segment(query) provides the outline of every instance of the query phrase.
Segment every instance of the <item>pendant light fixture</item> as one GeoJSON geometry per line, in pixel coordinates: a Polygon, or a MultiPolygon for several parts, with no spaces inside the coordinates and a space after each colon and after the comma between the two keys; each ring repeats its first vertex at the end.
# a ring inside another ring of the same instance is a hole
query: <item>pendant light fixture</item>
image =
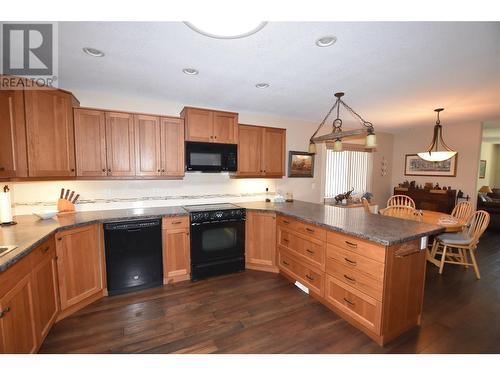
{"type": "Polygon", "coordinates": [[[437,114],[437,118],[436,123],[434,127],[434,132],[432,141],[427,150],[428,151],[418,153],[419,157],[427,161],[438,162],[447,160],[451,158],[457,154],[457,152],[453,150],[443,141],[442,132],[442,127],[440,124],[440,112],[444,110],[444,108],[438,108],[434,110],[437,114]],[[438,143],[440,143],[443,151],[438,151],[438,143]]]}
{"type": "Polygon", "coordinates": [[[365,147],[368,148],[376,148],[376,137],[372,123],[366,121],[340,98],[344,97],[344,92],[338,92],[333,95],[337,98],[327,114],[310,139],[308,150],[309,153],[316,153],[316,143],[333,141],[333,151],[342,151],[342,139],[362,134],[366,134],[365,147]],[[340,105],[347,109],[348,112],[363,125],[363,128],[359,129],[344,131],[342,129],[342,121],[340,118],[340,105]],[[331,114],[336,109],[338,114],[332,123],[333,128],[331,133],[321,136],[316,137],[317,134],[326,122],[331,114]]]}

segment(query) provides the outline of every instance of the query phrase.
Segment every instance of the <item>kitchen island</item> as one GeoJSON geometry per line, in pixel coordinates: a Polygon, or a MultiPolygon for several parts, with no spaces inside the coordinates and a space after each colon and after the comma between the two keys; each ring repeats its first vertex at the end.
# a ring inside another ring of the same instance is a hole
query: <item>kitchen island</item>
{"type": "MultiPolygon", "coordinates": [[[[288,203],[243,202],[234,204],[247,210],[246,257],[261,265],[270,264],[268,270],[281,273],[293,282],[299,282],[301,288],[382,345],[409,329],[420,324],[425,273],[425,238],[443,231],[442,227],[365,213],[362,209],[346,209],[299,201],[288,203]],[[256,258],[265,253],[271,255],[264,261],[256,258]],[[262,234],[263,230],[271,235],[271,240],[262,234]],[[254,250],[260,255],[255,257],[254,250]]],[[[0,310],[4,311],[2,319],[15,319],[0,328],[0,352],[35,352],[54,322],[107,295],[102,224],[113,221],[162,218],[164,225],[164,264],[171,263],[178,251],[188,254],[180,260],[184,263],[168,270],[173,276],[164,283],[189,279],[189,226],[188,213],[181,207],[170,207],[80,212],[43,221],[29,215],[16,217],[17,225],[0,229],[0,245],[14,245],[18,247],[0,257],[0,310]],[[30,307],[31,325],[15,320],[24,317],[10,314],[10,305],[15,302],[30,307]],[[2,331],[2,327],[17,327],[21,335],[36,332],[31,340],[25,340],[18,345],[12,335],[2,331]],[[53,308],[49,315],[47,297],[52,301],[53,308]]],[[[267,269],[249,264],[247,268],[267,269]]]]}

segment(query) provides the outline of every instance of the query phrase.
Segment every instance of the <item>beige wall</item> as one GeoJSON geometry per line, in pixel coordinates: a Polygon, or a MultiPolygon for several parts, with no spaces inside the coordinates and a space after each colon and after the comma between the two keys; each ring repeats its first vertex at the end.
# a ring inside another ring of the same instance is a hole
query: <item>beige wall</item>
{"type": "Polygon", "coordinates": [[[425,150],[431,141],[432,136],[433,126],[417,127],[404,131],[398,133],[394,135],[392,180],[392,187],[406,180],[415,180],[417,184],[423,184],[426,182],[438,183],[442,186],[450,186],[454,189],[461,189],[465,195],[471,195],[471,203],[475,204],[477,191],[476,190],[481,140],[481,123],[467,123],[469,124],[451,125],[444,124],[444,140],[449,146],[458,152],[457,171],[456,177],[409,176],[404,176],[405,164],[405,154],[413,154],[425,150]]]}
{"type": "Polygon", "coordinates": [[[500,144],[496,144],[495,146],[496,154],[496,163],[495,174],[494,187],[499,188],[500,188],[500,144]]]}
{"type": "Polygon", "coordinates": [[[477,189],[485,185],[492,187],[496,187],[498,181],[497,172],[500,157],[500,149],[497,145],[492,143],[482,142],[481,147],[481,151],[480,160],[486,160],[486,169],[485,178],[478,178],[477,183],[477,189]]]}

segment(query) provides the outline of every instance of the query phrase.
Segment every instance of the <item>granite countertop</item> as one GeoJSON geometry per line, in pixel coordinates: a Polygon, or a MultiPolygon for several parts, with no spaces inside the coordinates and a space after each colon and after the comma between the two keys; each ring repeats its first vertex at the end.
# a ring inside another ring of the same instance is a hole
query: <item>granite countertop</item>
{"type": "MultiPolygon", "coordinates": [[[[294,217],[306,222],[375,242],[384,245],[391,245],[442,232],[443,227],[378,215],[368,214],[364,212],[363,208],[342,208],[300,201],[295,201],[290,203],[247,202],[234,204],[245,209],[252,210],[274,212],[294,217]]],[[[0,272],[5,270],[30,252],[42,242],[58,231],[89,224],[140,219],[150,219],[168,216],[184,216],[189,214],[179,205],[169,207],[144,208],[80,212],[47,220],[40,220],[33,215],[15,216],[18,225],[0,228],[0,245],[17,245],[16,249],[0,257],[0,272]]]]}

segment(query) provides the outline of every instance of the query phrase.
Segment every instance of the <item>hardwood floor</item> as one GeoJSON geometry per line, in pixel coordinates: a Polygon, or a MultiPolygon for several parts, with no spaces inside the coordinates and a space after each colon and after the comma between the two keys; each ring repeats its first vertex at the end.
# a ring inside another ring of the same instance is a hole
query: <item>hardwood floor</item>
{"type": "Polygon", "coordinates": [[[472,270],[446,264],[443,275],[438,275],[436,266],[428,265],[422,326],[405,334],[385,347],[380,347],[318,302],[303,293],[279,275],[256,271],[249,271],[193,283],[189,281],[136,293],[102,299],[55,325],[41,348],[40,353],[500,353],[500,257],[500,234],[487,233],[481,240],[478,256],[482,279],[477,281],[472,270]]]}

